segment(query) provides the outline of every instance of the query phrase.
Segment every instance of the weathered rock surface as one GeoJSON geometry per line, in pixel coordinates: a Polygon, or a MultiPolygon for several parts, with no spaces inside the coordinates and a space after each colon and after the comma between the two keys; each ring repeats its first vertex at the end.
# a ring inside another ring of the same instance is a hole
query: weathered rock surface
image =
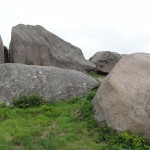
{"type": "Polygon", "coordinates": [[[97,92],[96,96],[93,101],[94,105],[95,112],[96,118],[100,121],[106,121],[107,124],[114,129],[120,131],[128,131],[140,134],[146,137],[150,137],[150,54],[140,53],[124,56],[117,64],[111,72],[103,81],[100,87],[97,92]]]}
{"type": "Polygon", "coordinates": [[[119,60],[120,60],[121,56],[121,55],[115,52],[105,51],[101,51],[103,52],[97,52],[90,61],[96,65],[96,71],[102,73],[110,73],[110,72],[119,60]]]}
{"type": "Polygon", "coordinates": [[[81,72],[73,70],[54,67],[48,66],[50,67],[44,66],[33,66],[21,64],[14,64],[11,63],[7,64],[1,64],[0,67],[0,100],[8,102],[11,102],[13,98],[22,95],[24,95],[41,94],[47,102],[48,101],[53,101],[60,100],[68,98],[75,96],[79,96],[83,95],[97,84],[97,81],[91,77],[81,72]]]}
{"type": "Polygon", "coordinates": [[[89,61],[85,60],[85,59],[82,53],[81,49],[78,48],[67,42],[43,28],[43,27],[38,25],[36,26],[26,25],[20,24],[12,28],[11,40],[10,47],[10,62],[15,63],[20,63],[29,65],[48,66],[56,66],[56,67],[72,69],[84,72],[92,70],[95,68],[95,64],[94,64],[89,61]]]}
{"type": "Polygon", "coordinates": [[[0,35],[0,64],[4,63],[4,50],[3,43],[0,35]]]}

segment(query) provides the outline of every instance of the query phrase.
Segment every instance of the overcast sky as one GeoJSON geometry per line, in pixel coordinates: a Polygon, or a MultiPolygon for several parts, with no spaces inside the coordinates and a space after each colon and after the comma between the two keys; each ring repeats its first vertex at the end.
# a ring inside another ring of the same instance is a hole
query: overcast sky
{"type": "Polygon", "coordinates": [[[16,25],[21,23],[25,24],[36,25],[40,25],[44,27],[51,32],[57,35],[67,41],[77,46],[82,49],[84,55],[87,59],[92,56],[95,52],[100,51],[113,51],[126,54],[126,53],[143,52],[150,52],[150,0],[2,0],[0,6],[0,34],[3,40],[4,45],[8,46],[10,41],[11,32],[11,28],[16,25]]]}

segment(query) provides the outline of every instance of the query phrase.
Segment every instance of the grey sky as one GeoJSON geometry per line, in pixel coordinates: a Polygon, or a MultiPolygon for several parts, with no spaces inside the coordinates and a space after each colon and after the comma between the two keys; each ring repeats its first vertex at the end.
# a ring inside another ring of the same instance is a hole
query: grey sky
{"type": "Polygon", "coordinates": [[[65,40],[81,48],[86,58],[91,57],[95,52],[107,50],[111,51],[115,51],[119,53],[149,52],[150,52],[150,16],[149,18],[150,10],[150,0],[10,0],[5,0],[1,2],[0,9],[0,17],[1,21],[0,26],[0,34],[2,37],[4,45],[9,45],[10,40],[11,28],[19,23],[35,25],[41,25],[51,32],[59,36],[65,40]]]}

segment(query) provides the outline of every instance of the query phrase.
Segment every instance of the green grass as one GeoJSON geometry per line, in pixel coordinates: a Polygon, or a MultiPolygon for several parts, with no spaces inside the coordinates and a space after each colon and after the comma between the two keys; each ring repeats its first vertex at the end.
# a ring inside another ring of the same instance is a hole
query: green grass
{"type": "Polygon", "coordinates": [[[107,76],[105,75],[96,73],[96,71],[91,71],[90,70],[89,75],[99,81],[105,77],[107,76]]]}
{"type": "Polygon", "coordinates": [[[109,128],[103,123],[99,124],[93,117],[93,108],[91,102],[94,96],[95,96],[96,90],[91,90],[86,96],[82,97],[76,97],[63,101],[40,105],[40,106],[23,109],[15,107],[10,107],[0,103],[0,150],[150,150],[150,141],[142,139],[140,136],[127,133],[129,132],[117,133],[109,128]]]}
{"type": "MultiPolygon", "coordinates": [[[[89,121],[85,120],[82,114],[83,106],[86,105],[86,99],[82,97],[83,98],[73,98],[69,100],[47,104],[42,105],[42,106],[23,109],[18,108],[14,107],[9,107],[2,104],[1,103],[0,110],[0,150],[18,149],[21,150],[45,150],[43,149],[62,150],[93,149],[99,149],[99,145],[95,143],[94,138],[92,139],[90,135],[89,128],[89,121]]],[[[88,97],[90,97],[96,92],[90,92],[88,97]]],[[[89,111],[86,115],[88,115],[89,111]]]]}

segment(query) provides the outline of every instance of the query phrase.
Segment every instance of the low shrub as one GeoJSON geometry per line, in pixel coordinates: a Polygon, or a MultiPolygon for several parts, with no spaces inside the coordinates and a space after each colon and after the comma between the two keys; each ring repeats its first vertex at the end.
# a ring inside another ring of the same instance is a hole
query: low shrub
{"type": "Polygon", "coordinates": [[[13,99],[13,105],[19,108],[21,108],[25,109],[31,107],[39,106],[43,104],[44,102],[44,100],[42,96],[38,95],[33,95],[29,96],[21,96],[13,99]]]}
{"type": "Polygon", "coordinates": [[[100,124],[99,123],[99,127],[95,128],[93,134],[94,132],[93,136],[95,136],[95,142],[98,143],[103,143],[101,142],[107,143],[107,148],[113,150],[125,150],[123,149],[132,150],[149,150],[150,148],[150,140],[146,139],[143,139],[141,136],[137,135],[127,132],[121,132],[121,133],[114,130],[113,130],[107,126],[105,122],[104,122],[100,124]]]}

